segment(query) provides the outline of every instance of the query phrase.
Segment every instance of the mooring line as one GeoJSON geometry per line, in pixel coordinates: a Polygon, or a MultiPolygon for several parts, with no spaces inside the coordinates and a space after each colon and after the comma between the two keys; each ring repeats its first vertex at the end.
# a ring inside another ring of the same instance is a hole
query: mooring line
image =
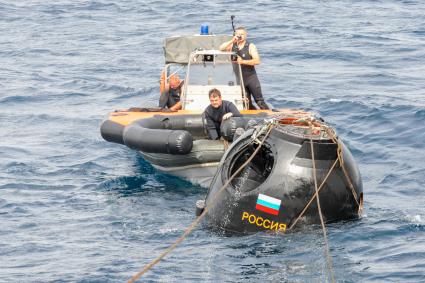
{"type": "Polygon", "coordinates": [[[324,222],[321,208],[320,204],[320,200],[318,192],[317,179],[315,162],[314,151],[312,135],[314,128],[312,122],[311,125],[310,143],[312,159],[313,171],[313,175],[316,194],[316,198],[318,210],[322,228],[324,238],[325,246],[325,254],[327,259],[328,265],[328,269],[330,274],[331,280],[331,282],[335,282],[334,274],[332,264],[332,260],[330,254],[327,236],[326,228],[324,222]]]}
{"type": "MultiPolygon", "coordinates": [[[[317,181],[313,142],[312,135],[314,128],[312,121],[306,121],[311,127],[310,141],[313,169],[313,175],[315,187],[315,192],[302,211],[291,225],[288,230],[292,229],[304,214],[314,200],[316,198],[325,244],[325,254],[327,259],[329,274],[330,272],[331,282],[335,282],[334,272],[333,271],[332,260],[330,254],[326,230],[320,204],[319,193],[324,186],[331,173],[339,162],[346,178],[354,198],[357,204],[360,205],[357,199],[357,195],[344,165],[344,161],[342,155],[342,147],[335,134],[330,131],[329,127],[324,126],[329,136],[336,145],[337,143],[337,157],[324,179],[318,188],[317,181]]],[[[251,143],[258,141],[258,146],[248,159],[234,173],[217,192],[212,199],[210,206],[206,206],[203,211],[185,231],[179,239],[178,239],[159,256],[144,267],[142,271],[133,276],[127,283],[132,283],[139,279],[144,274],[152,268],[156,264],[161,261],[164,257],[172,251],[187,237],[206,215],[210,208],[216,201],[221,193],[230,183],[252,160],[261,148],[265,140],[269,135],[275,124],[269,122],[267,133],[264,134],[264,137],[261,141],[253,138],[251,143]]]]}
{"type": "Polygon", "coordinates": [[[340,162],[340,165],[347,181],[352,194],[355,201],[359,208],[360,210],[360,204],[358,200],[357,199],[358,197],[348,173],[345,167],[345,163],[343,157],[342,150],[342,146],[340,142],[338,140],[334,132],[333,132],[328,128],[330,127],[325,127],[327,133],[330,137],[337,145],[337,156],[340,162]]]}
{"type": "Polygon", "coordinates": [[[296,224],[299,220],[304,214],[316,197],[323,187],[327,180],[330,175],[334,169],[337,163],[338,163],[338,159],[336,159],[331,168],[328,172],[318,189],[313,195],[310,199],[308,203],[306,204],[304,208],[301,212],[288,229],[289,230],[291,230],[296,224]]]}
{"type": "MultiPolygon", "coordinates": [[[[148,264],[139,272],[127,281],[129,283],[133,283],[137,281],[140,277],[148,271],[156,264],[161,261],[164,257],[176,248],[178,244],[180,244],[193,230],[200,222],[204,217],[208,211],[211,205],[205,207],[202,213],[200,214],[177,240],[159,256],[148,264]]],[[[214,196],[211,202],[213,204],[217,200],[219,195],[242,170],[248,165],[258,152],[261,148],[264,142],[274,127],[274,124],[270,123],[268,126],[268,129],[263,138],[258,145],[258,146],[252,154],[235,172],[218,191],[214,196]]]]}

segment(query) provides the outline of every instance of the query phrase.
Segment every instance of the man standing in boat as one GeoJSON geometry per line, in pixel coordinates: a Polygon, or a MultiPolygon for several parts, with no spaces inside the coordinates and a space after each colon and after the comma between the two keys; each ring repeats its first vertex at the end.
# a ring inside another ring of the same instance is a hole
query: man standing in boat
{"type": "Polygon", "coordinates": [[[220,139],[221,135],[220,130],[221,122],[233,116],[236,117],[240,117],[241,115],[235,105],[231,101],[222,100],[221,93],[218,89],[214,88],[209,91],[209,95],[210,105],[206,108],[204,112],[204,116],[206,120],[206,127],[208,135],[211,140],[216,140],[220,139]]]}
{"type": "Polygon", "coordinates": [[[262,95],[261,86],[254,66],[260,64],[260,58],[256,47],[254,44],[247,41],[247,30],[243,27],[239,27],[235,29],[234,37],[230,40],[220,45],[220,51],[233,51],[238,55],[237,62],[241,65],[242,75],[246,92],[249,102],[249,109],[256,109],[252,102],[251,94],[253,96],[256,103],[261,109],[269,109],[268,105],[266,104],[262,95]]]}

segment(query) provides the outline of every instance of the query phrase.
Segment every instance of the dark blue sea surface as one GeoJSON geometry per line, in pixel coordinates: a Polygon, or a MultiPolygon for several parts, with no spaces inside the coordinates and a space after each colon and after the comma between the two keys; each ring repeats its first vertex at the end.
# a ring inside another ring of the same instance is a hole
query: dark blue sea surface
{"type": "MultiPolygon", "coordinates": [[[[296,108],[314,111],[334,126],[357,160],[364,182],[365,211],[362,220],[327,224],[330,250],[337,282],[425,282],[425,1],[259,1],[242,4],[238,1],[80,1],[18,1],[0,1],[0,282],[124,282],[173,243],[193,221],[195,201],[205,196],[207,190],[180,179],[157,172],[135,152],[125,147],[104,141],[99,134],[99,125],[109,111],[136,106],[156,106],[159,89],[159,76],[163,63],[162,43],[165,36],[198,33],[201,23],[209,23],[212,33],[229,34],[231,30],[230,15],[236,15],[236,25],[246,25],[251,40],[258,48],[262,62],[257,68],[266,100],[276,108],[296,108]]],[[[319,282],[329,280],[322,231],[317,225],[281,237],[262,233],[239,237],[226,237],[200,226],[177,249],[146,274],[145,281],[176,282],[192,281],[197,282],[319,282]]]]}

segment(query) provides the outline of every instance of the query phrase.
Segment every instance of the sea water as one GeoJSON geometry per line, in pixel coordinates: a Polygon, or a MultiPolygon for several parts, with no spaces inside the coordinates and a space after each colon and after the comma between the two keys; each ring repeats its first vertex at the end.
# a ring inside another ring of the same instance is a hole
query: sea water
{"type": "MultiPolygon", "coordinates": [[[[365,206],[363,219],[326,225],[335,276],[338,282],[414,282],[425,281],[425,21],[425,1],[260,1],[242,4],[238,1],[81,1],[12,1],[0,1],[0,282],[124,282],[173,243],[195,218],[195,201],[205,197],[206,189],[156,171],[135,152],[123,146],[106,142],[100,137],[99,126],[109,111],[131,107],[157,106],[160,71],[163,65],[163,37],[184,34],[197,34],[202,23],[209,23],[209,33],[232,34],[230,16],[235,15],[235,25],[247,27],[249,38],[258,48],[262,64],[256,67],[266,101],[276,108],[292,108],[314,111],[334,127],[354,155],[363,177],[365,206]]],[[[314,226],[282,236],[259,233],[247,236],[226,237],[200,226],[174,251],[145,275],[145,281],[176,282],[192,281],[197,282],[317,282],[329,280],[321,228],[314,226]]]]}

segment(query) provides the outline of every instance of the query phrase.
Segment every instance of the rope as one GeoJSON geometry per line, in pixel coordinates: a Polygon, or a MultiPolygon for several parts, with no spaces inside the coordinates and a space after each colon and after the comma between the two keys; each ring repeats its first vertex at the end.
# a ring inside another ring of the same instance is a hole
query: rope
{"type": "Polygon", "coordinates": [[[340,165],[347,181],[354,199],[358,207],[360,208],[360,205],[357,199],[358,197],[351,180],[347,171],[345,165],[342,152],[342,146],[335,135],[335,133],[331,131],[328,127],[325,127],[326,131],[331,138],[337,145],[337,157],[340,163],[340,165]]]}
{"type": "MultiPolygon", "coordinates": [[[[329,170],[327,174],[318,189],[318,192],[320,192],[330,175],[335,168],[338,162],[343,162],[341,145],[340,144],[337,140],[335,135],[330,131],[332,130],[326,127],[327,132],[329,136],[332,140],[338,146],[337,151],[337,157],[335,161],[329,170]]],[[[315,192],[309,201],[305,206],[293,223],[292,223],[288,229],[289,230],[291,230],[296,224],[304,214],[311,204],[317,195],[315,192]]],[[[347,175],[345,174],[346,177],[351,189],[351,191],[356,202],[358,204],[356,196],[358,196],[357,195],[347,175]]],[[[360,205],[359,208],[360,210],[360,205]]]]}
{"type": "Polygon", "coordinates": [[[338,162],[338,159],[336,159],[330,170],[328,172],[325,178],[319,187],[317,191],[318,192],[315,192],[309,201],[301,212],[295,220],[288,229],[289,230],[291,230],[299,220],[304,214],[311,204],[320,191],[324,186],[328,178],[338,162]]]}
{"type": "MultiPolygon", "coordinates": [[[[332,172],[339,161],[349,185],[354,198],[360,209],[360,205],[357,199],[357,195],[346,170],[342,154],[342,147],[336,136],[329,127],[323,125],[332,141],[337,145],[337,158],[333,164],[319,187],[317,185],[317,180],[313,145],[312,134],[310,134],[310,143],[312,156],[313,170],[313,175],[315,187],[315,192],[304,208],[289,228],[290,231],[304,214],[316,197],[316,199],[326,247],[325,254],[326,254],[329,271],[331,278],[331,282],[335,282],[334,274],[332,265],[332,261],[330,256],[326,230],[320,205],[319,192],[323,187],[332,172]]],[[[249,158],[234,173],[218,191],[211,200],[211,204],[215,202],[221,193],[230,183],[252,160],[261,148],[265,140],[268,136],[276,124],[271,118],[266,125],[255,130],[251,139],[251,143],[258,143],[258,146],[249,158]],[[261,141],[257,138],[265,133],[261,141]]],[[[211,205],[204,208],[203,212],[192,223],[185,231],[179,239],[178,239],[159,256],[144,267],[142,271],[133,276],[127,283],[132,283],[136,281],[173,250],[187,237],[206,215],[210,208],[211,205]]],[[[310,121],[304,121],[310,125],[311,133],[313,133],[313,124],[310,117],[310,121]]],[[[283,117],[281,115],[274,115],[274,119],[283,117]]],[[[301,122],[299,120],[295,122],[301,122]]]]}
{"type": "MultiPolygon", "coordinates": [[[[130,279],[126,282],[131,283],[136,282],[140,277],[148,271],[155,265],[159,262],[168,254],[176,248],[178,244],[180,244],[193,230],[200,222],[205,216],[209,209],[211,205],[206,207],[205,207],[203,211],[200,216],[198,216],[179,238],[168,248],[160,255],[155,259],[145,266],[141,271],[136,274],[130,279]]],[[[266,133],[251,156],[247,159],[245,163],[240,166],[235,172],[218,191],[214,196],[211,202],[212,204],[216,201],[218,197],[221,193],[240,172],[248,165],[258,152],[261,148],[264,142],[270,133],[274,126],[274,124],[270,123],[267,126],[268,129],[266,133]]]]}
{"type": "Polygon", "coordinates": [[[313,124],[310,124],[311,126],[310,142],[312,159],[313,170],[313,174],[316,196],[317,205],[320,219],[324,238],[325,246],[325,252],[327,260],[329,272],[331,277],[331,282],[335,282],[334,274],[332,266],[332,260],[330,255],[326,229],[324,222],[320,204],[320,198],[319,200],[317,181],[315,162],[314,151],[312,135],[313,131],[313,124]]]}
{"type": "Polygon", "coordinates": [[[315,166],[314,151],[312,138],[313,128],[313,123],[309,121],[300,121],[300,120],[296,122],[308,122],[310,126],[311,130],[310,139],[310,143],[312,156],[313,168],[313,172],[315,187],[315,192],[309,201],[305,206],[298,216],[288,229],[291,230],[308,209],[314,199],[316,198],[317,202],[320,219],[324,236],[326,249],[325,252],[327,259],[328,266],[332,282],[335,282],[331,258],[329,252],[329,247],[326,234],[326,229],[324,225],[323,217],[320,206],[319,193],[323,187],[332,172],[335,168],[338,162],[339,162],[349,186],[354,199],[358,206],[359,211],[358,212],[360,216],[362,212],[362,204],[358,202],[357,198],[357,194],[355,190],[351,180],[346,169],[343,157],[342,149],[342,145],[339,141],[335,134],[330,128],[325,125],[321,125],[325,128],[328,135],[335,144],[337,144],[337,157],[318,189],[317,184],[317,179],[315,166]]]}

